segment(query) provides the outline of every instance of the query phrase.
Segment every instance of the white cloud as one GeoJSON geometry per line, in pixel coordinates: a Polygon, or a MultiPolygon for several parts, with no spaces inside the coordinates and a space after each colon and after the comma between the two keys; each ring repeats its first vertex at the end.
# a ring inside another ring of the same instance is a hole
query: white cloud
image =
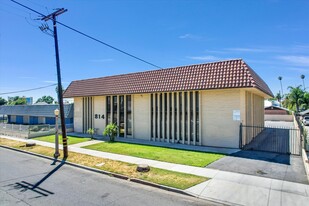
{"type": "Polygon", "coordinates": [[[289,70],[298,72],[299,73],[309,73],[309,69],[297,68],[290,68],[289,70]]]}
{"type": "Polygon", "coordinates": [[[283,24],[281,25],[277,25],[276,27],[278,30],[289,31],[297,32],[302,31],[308,31],[308,27],[303,25],[289,25],[283,24]]]}
{"type": "Polygon", "coordinates": [[[229,53],[230,52],[226,51],[221,50],[223,51],[217,50],[205,50],[205,53],[210,53],[223,54],[229,53]]]}
{"type": "Polygon", "coordinates": [[[240,52],[267,52],[270,51],[265,49],[251,48],[226,48],[225,50],[229,51],[240,52]]]}
{"type": "Polygon", "coordinates": [[[303,45],[297,44],[299,45],[294,45],[291,49],[292,52],[299,53],[308,53],[309,51],[309,45],[303,45]]]}
{"type": "Polygon", "coordinates": [[[199,36],[188,33],[180,36],[178,37],[181,39],[201,39],[201,37],[199,36]]]}
{"type": "Polygon", "coordinates": [[[287,55],[285,56],[277,56],[277,59],[285,61],[287,63],[297,66],[308,66],[309,68],[309,56],[297,56],[291,55],[287,55]]]}
{"type": "Polygon", "coordinates": [[[251,47],[253,48],[247,47],[238,47],[224,48],[216,50],[205,50],[205,52],[210,53],[226,54],[229,53],[264,53],[272,53],[270,52],[278,53],[282,53],[286,51],[287,49],[280,48],[278,47],[274,47],[267,46],[263,47],[256,47],[258,48],[251,47]]]}
{"type": "Polygon", "coordinates": [[[88,61],[92,62],[96,62],[94,63],[103,62],[107,62],[114,61],[114,59],[108,58],[106,59],[92,59],[88,61]]]}
{"type": "Polygon", "coordinates": [[[214,56],[208,55],[206,56],[199,56],[187,57],[187,58],[195,60],[212,61],[214,61],[222,59],[223,58],[221,58],[214,56]]]}
{"type": "Polygon", "coordinates": [[[54,84],[52,83],[57,83],[57,81],[47,80],[43,81],[45,83],[49,83],[54,84]]]}
{"type": "Polygon", "coordinates": [[[37,79],[35,77],[25,76],[21,76],[17,78],[26,79],[37,79]]]}
{"type": "MultiPolygon", "coordinates": [[[[57,83],[57,81],[49,80],[44,80],[46,81],[41,81],[45,83],[53,84],[57,83]]],[[[62,81],[62,84],[67,84],[70,82],[62,81]]]]}

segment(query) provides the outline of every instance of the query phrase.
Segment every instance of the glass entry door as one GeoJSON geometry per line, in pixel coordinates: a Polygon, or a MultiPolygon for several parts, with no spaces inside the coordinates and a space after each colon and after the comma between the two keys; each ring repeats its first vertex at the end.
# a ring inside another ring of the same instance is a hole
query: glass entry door
{"type": "Polygon", "coordinates": [[[120,137],[124,137],[131,136],[132,134],[132,125],[131,104],[131,95],[120,95],[118,96],[107,96],[106,99],[106,125],[113,123],[117,125],[118,127],[118,136],[120,137]]]}

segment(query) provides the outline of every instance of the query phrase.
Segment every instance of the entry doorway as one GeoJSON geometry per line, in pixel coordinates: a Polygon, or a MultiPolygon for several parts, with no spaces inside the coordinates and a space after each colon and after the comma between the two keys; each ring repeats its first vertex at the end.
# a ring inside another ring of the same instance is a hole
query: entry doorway
{"type": "Polygon", "coordinates": [[[118,132],[117,136],[120,137],[132,137],[132,102],[131,95],[116,95],[114,96],[107,96],[106,99],[106,125],[113,123],[117,125],[118,127],[118,132]]]}

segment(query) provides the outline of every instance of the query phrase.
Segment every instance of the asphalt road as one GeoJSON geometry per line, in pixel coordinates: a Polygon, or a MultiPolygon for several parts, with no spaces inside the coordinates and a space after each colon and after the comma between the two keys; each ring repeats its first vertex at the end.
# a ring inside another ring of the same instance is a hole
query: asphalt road
{"type": "Polygon", "coordinates": [[[67,165],[59,163],[52,165],[53,161],[2,148],[0,148],[0,205],[15,205],[19,206],[24,205],[84,205],[124,205],[128,206],[147,205],[158,205],[162,206],[167,205],[219,205],[219,204],[171,192],[166,191],[143,185],[115,178],[67,165]]]}

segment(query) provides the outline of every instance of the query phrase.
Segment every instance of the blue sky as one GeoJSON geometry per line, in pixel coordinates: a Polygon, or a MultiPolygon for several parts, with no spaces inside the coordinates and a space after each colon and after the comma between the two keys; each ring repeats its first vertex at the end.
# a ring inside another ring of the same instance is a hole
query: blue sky
{"type": "MultiPolygon", "coordinates": [[[[309,1],[305,0],[251,0],[218,0],[214,1],[206,0],[195,1],[173,0],[158,0],[154,1],[140,0],[133,1],[127,0],[118,1],[54,0],[16,0],[45,14],[52,13],[54,8],[65,8],[69,11],[58,17],[59,21],[157,65],[164,68],[237,58],[242,58],[261,76],[270,87],[274,94],[280,90],[279,76],[283,77],[283,89],[286,94],[288,86],[297,86],[301,84],[300,74],[305,74],[305,86],[309,88],[309,1]]],[[[56,70],[54,46],[53,38],[41,32],[38,27],[43,22],[35,20],[39,16],[7,0],[0,0],[0,93],[29,89],[49,85],[56,82],[56,70]]],[[[156,69],[148,65],[131,58],[71,31],[59,25],[58,28],[60,55],[63,86],[66,87],[71,81],[75,80],[156,69]]],[[[36,99],[44,95],[49,95],[56,97],[55,88],[50,88],[1,96],[3,97],[19,95],[32,96],[36,99]]]]}

